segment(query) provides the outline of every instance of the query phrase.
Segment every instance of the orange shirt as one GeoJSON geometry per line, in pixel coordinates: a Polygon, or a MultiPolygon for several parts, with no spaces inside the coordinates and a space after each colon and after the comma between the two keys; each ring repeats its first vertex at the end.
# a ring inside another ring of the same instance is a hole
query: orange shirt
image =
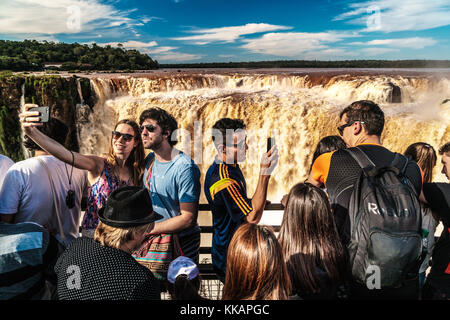
{"type": "MultiPolygon", "coordinates": [[[[312,166],[311,173],[313,179],[326,185],[326,181],[329,173],[331,163],[331,159],[333,154],[335,151],[325,153],[319,156],[314,162],[312,166]]],[[[376,145],[381,146],[380,144],[370,143],[362,143],[358,145],[376,145]]],[[[422,178],[422,185],[423,183],[423,172],[419,165],[419,167],[422,178]]]]}

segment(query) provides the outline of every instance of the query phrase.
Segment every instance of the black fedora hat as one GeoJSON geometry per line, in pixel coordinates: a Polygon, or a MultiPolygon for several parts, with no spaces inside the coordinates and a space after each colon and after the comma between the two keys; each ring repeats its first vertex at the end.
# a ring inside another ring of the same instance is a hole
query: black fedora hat
{"type": "Polygon", "coordinates": [[[126,186],[114,190],[109,196],[105,207],[101,208],[98,213],[99,218],[101,222],[107,225],[118,228],[127,228],[147,224],[163,218],[162,216],[153,211],[151,200],[147,189],[135,186],[126,186]]]}

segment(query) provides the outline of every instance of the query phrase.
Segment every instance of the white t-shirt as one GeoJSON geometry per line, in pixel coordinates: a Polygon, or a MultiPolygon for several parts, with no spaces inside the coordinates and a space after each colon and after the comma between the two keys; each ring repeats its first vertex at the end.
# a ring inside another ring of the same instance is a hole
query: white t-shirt
{"type": "Polygon", "coordinates": [[[11,159],[5,156],[0,154],[0,189],[5,175],[8,170],[14,163],[11,159]]]}
{"type": "MultiPolygon", "coordinates": [[[[51,233],[58,233],[57,238],[60,241],[58,222],[48,175],[46,170],[36,157],[18,162],[11,166],[7,172],[3,184],[0,189],[0,214],[12,214],[16,213],[14,223],[27,222],[34,222],[46,227],[51,233]]],[[[47,156],[39,156],[46,164],[51,174],[60,211],[62,226],[65,237],[65,243],[66,245],[78,237],[81,217],[80,204],[82,196],[87,194],[88,182],[87,175],[87,171],[73,168],[71,188],[75,193],[75,207],[69,209],[66,204],[66,196],[69,189],[69,178],[72,167],[52,156],[47,156]],[[67,167],[68,176],[66,172],[66,165],[67,167]]]]}

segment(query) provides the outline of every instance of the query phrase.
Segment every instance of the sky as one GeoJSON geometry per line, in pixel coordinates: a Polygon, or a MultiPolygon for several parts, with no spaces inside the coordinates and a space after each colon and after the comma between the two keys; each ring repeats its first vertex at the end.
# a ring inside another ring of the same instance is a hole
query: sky
{"type": "Polygon", "coordinates": [[[372,0],[364,1],[318,0],[314,1],[288,0],[267,1],[263,0],[149,0],[145,1],[103,0],[1,0],[0,5],[0,39],[9,40],[32,39],[71,43],[96,43],[103,46],[122,44],[125,48],[138,50],[149,55],[160,63],[188,63],[211,62],[288,60],[419,59],[450,59],[450,0],[372,0]]]}

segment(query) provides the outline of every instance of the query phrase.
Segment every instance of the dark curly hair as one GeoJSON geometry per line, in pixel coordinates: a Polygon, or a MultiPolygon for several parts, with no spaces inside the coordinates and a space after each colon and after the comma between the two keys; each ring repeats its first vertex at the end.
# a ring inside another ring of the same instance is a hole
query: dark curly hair
{"type": "Polygon", "coordinates": [[[161,128],[163,133],[168,133],[170,138],[168,139],[169,145],[173,146],[178,143],[177,137],[172,137],[173,132],[178,129],[178,125],[176,120],[173,116],[163,109],[154,107],[156,108],[150,108],[143,111],[140,116],[139,121],[140,126],[147,119],[151,119],[156,121],[161,128]]]}
{"type": "Polygon", "coordinates": [[[450,152],[450,142],[447,142],[447,143],[440,147],[439,150],[439,154],[442,155],[445,153],[446,153],[450,152]]]}
{"type": "MultiPolygon", "coordinates": [[[[227,134],[229,135],[231,129],[234,133],[234,131],[239,130],[244,130],[246,127],[244,121],[240,119],[222,118],[215,123],[212,128],[212,138],[216,146],[220,144],[225,144],[227,140],[227,134]],[[222,137],[222,141],[218,140],[218,137],[222,137]]],[[[232,141],[231,139],[227,141],[232,141]]]]}
{"type": "Polygon", "coordinates": [[[327,136],[321,139],[317,145],[313,155],[312,163],[321,155],[325,153],[341,149],[345,149],[346,148],[346,144],[342,138],[339,136],[336,135],[332,136],[327,136]]]}
{"type": "Polygon", "coordinates": [[[378,105],[372,101],[368,100],[362,100],[354,102],[344,109],[340,114],[339,118],[342,119],[345,113],[347,117],[348,122],[356,121],[360,121],[364,122],[364,126],[368,134],[368,135],[372,135],[381,136],[384,126],[385,120],[384,113],[378,105]]]}

